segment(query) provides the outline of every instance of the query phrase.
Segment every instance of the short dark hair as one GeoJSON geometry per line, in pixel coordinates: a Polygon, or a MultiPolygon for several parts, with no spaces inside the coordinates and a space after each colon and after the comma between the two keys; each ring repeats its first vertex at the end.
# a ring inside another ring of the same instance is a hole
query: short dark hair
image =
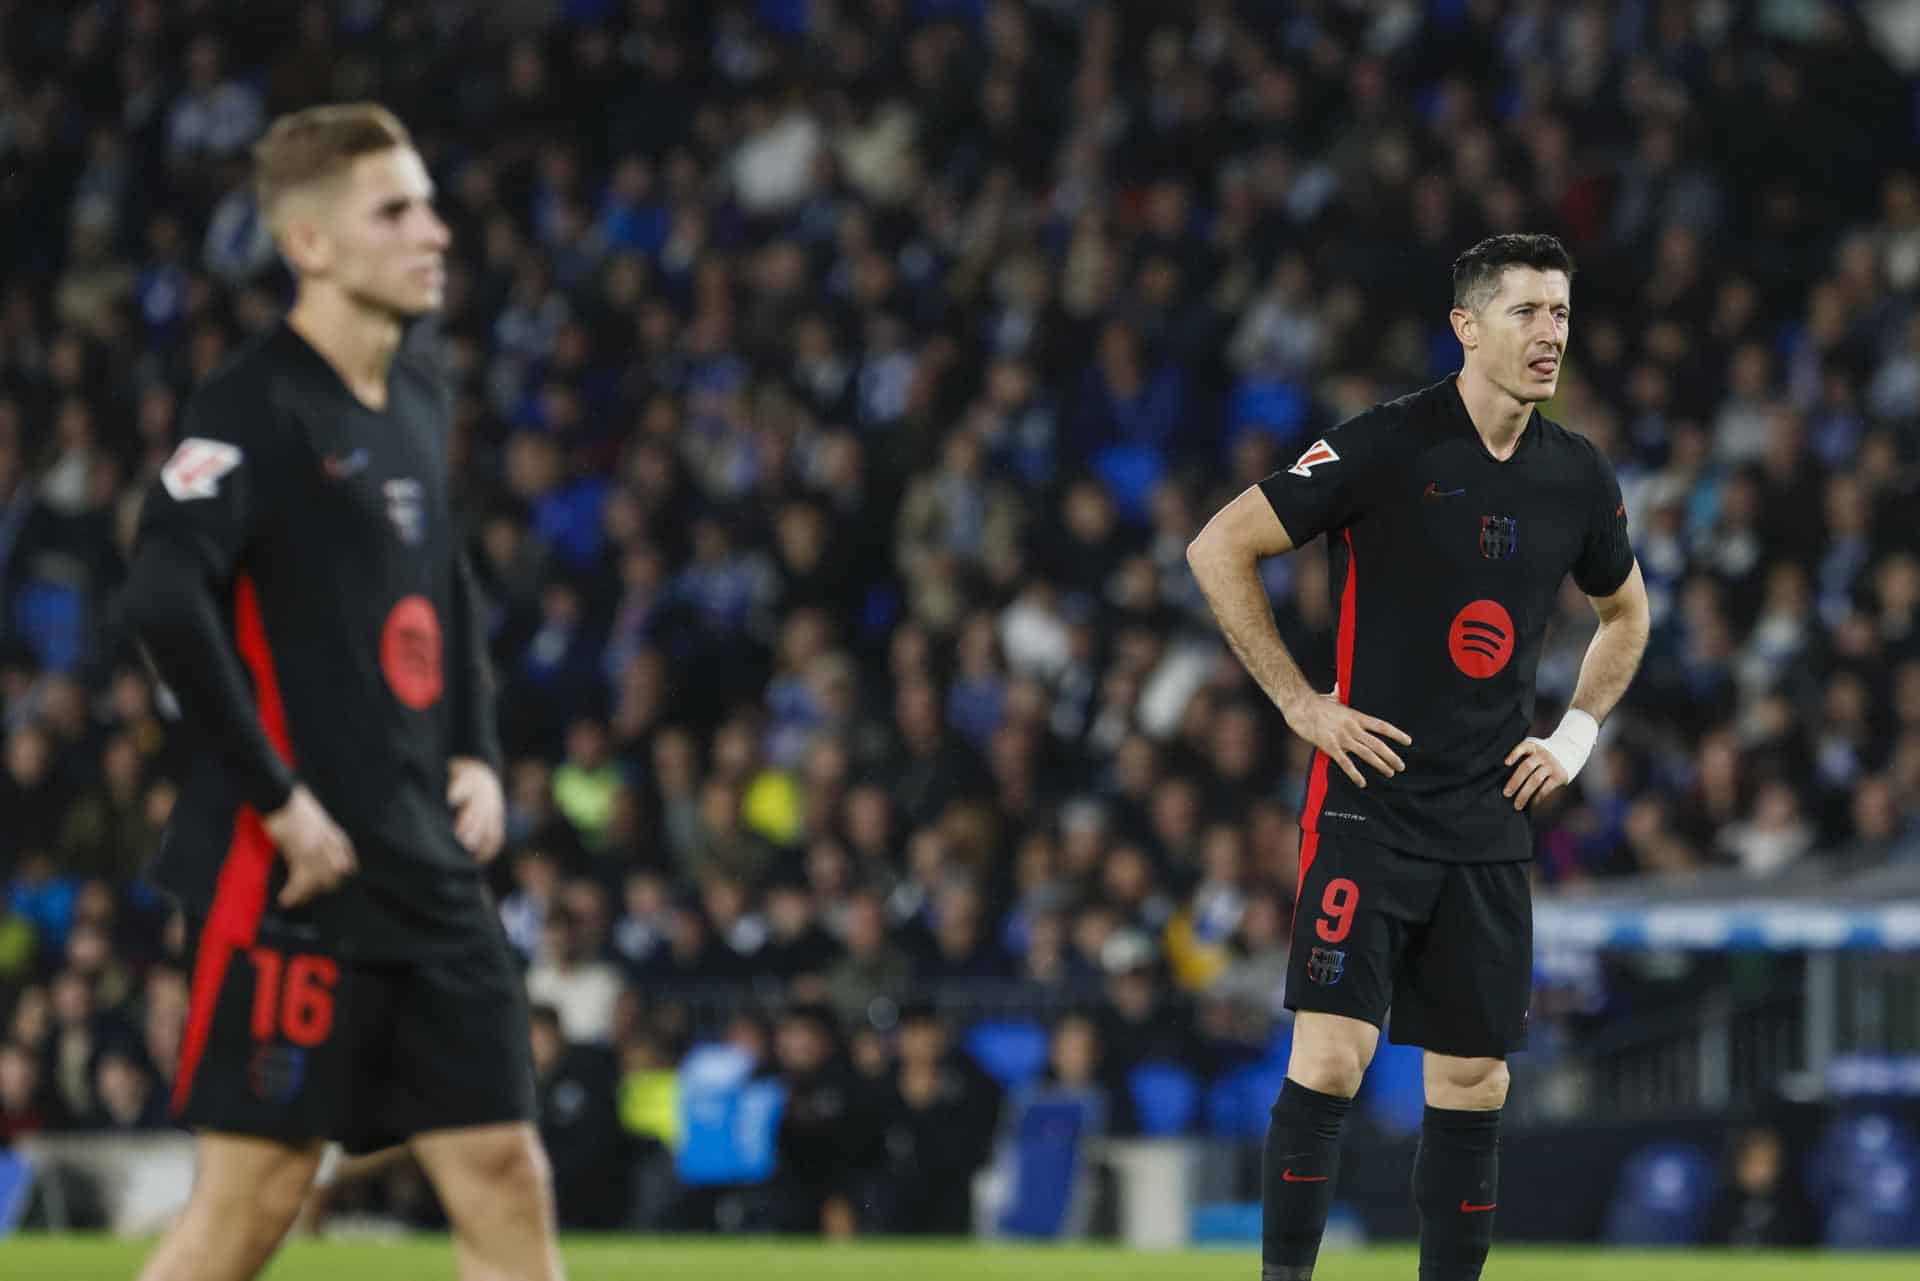
{"type": "Polygon", "coordinates": [[[281,199],[290,191],[313,184],[329,182],[343,174],[362,156],[413,144],[408,130],[391,111],[371,101],[310,107],[276,119],[263,137],[253,145],[253,179],[257,204],[270,224],[276,220],[281,199]]]}
{"type": "Polygon", "coordinates": [[[1453,264],[1453,307],[1477,312],[1497,291],[1502,275],[1507,267],[1523,267],[1564,273],[1570,282],[1576,269],[1571,255],[1556,237],[1544,234],[1501,234],[1484,239],[1458,257],[1453,264]]]}

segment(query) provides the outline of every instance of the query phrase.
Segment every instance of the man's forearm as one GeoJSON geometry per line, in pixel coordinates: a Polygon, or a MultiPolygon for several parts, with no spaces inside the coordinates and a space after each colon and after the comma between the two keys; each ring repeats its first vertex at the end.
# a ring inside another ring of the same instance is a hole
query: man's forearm
{"type": "Polygon", "coordinates": [[[1218,624],[1231,649],[1262,690],[1284,714],[1315,692],[1291,655],[1279,633],[1268,597],[1259,576],[1256,557],[1218,552],[1189,555],[1189,563],[1218,624]]]}
{"type": "Polygon", "coordinates": [[[1596,722],[1602,722],[1624,695],[1639,667],[1648,639],[1648,620],[1642,615],[1626,614],[1601,623],[1584,658],[1571,706],[1592,716],[1596,722]]]}

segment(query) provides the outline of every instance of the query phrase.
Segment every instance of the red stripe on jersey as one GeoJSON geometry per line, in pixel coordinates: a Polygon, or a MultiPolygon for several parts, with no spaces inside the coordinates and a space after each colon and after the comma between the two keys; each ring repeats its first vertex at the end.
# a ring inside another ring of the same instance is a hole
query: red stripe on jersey
{"type": "Polygon", "coordinates": [[[1336,661],[1340,701],[1344,704],[1351,702],[1355,636],[1357,561],[1349,528],[1344,532],[1349,558],[1338,623],[1336,661]]]}
{"type": "MultiPolygon", "coordinates": [[[[1336,632],[1336,679],[1339,699],[1344,705],[1351,702],[1357,582],[1357,561],[1354,554],[1350,528],[1345,533],[1348,561],[1336,632]]],[[[1301,819],[1301,827],[1308,833],[1315,833],[1327,790],[1330,759],[1324,752],[1316,751],[1311,769],[1306,800],[1301,819]]]]}
{"type": "MultiPolygon", "coordinates": [[[[236,815],[232,838],[218,877],[212,906],[198,942],[187,1023],[182,1043],[173,1103],[176,1113],[184,1109],[191,1095],[193,1081],[208,1038],[221,990],[234,949],[252,947],[265,908],[275,848],[259,814],[251,806],[242,806],[236,815]]],[[[290,764],[293,759],[277,677],[253,581],[244,575],[237,580],[235,596],[235,639],[241,657],[252,675],[264,731],[277,752],[290,764]]]]}
{"type": "Polygon", "coordinates": [[[1299,904],[1305,893],[1305,887],[1310,868],[1316,856],[1320,837],[1317,831],[1303,832],[1299,852],[1295,912],[1299,911],[1299,904]]]}
{"type": "Polygon", "coordinates": [[[282,759],[290,765],[294,760],[276,671],[254,585],[250,577],[241,574],[236,583],[235,612],[235,632],[237,648],[253,679],[261,720],[267,737],[282,759]]]}

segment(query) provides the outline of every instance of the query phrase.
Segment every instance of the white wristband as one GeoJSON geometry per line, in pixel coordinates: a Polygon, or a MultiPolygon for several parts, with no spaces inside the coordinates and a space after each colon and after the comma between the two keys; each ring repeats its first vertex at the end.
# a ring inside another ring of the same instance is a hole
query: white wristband
{"type": "Polygon", "coordinates": [[[1545,739],[1537,739],[1561,766],[1570,782],[1576,777],[1587,762],[1597,740],[1599,723],[1587,712],[1570,708],[1552,735],[1545,739]]]}

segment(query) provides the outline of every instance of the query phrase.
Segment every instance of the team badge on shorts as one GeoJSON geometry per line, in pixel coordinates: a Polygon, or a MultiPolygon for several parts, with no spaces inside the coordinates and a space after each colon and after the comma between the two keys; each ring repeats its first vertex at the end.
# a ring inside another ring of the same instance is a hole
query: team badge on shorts
{"type": "Polygon", "coordinates": [[[249,1063],[249,1084],[255,1096],[268,1103],[283,1104],[290,1102],[299,1094],[304,1084],[307,1054],[302,1048],[266,1043],[255,1048],[249,1063]]]}
{"type": "Polygon", "coordinates": [[[1343,976],[1345,952],[1334,948],[1314,946],[1310,954],[1307,970],[1309,980],[1324,985],[1336,984],[1343,976]]]}

